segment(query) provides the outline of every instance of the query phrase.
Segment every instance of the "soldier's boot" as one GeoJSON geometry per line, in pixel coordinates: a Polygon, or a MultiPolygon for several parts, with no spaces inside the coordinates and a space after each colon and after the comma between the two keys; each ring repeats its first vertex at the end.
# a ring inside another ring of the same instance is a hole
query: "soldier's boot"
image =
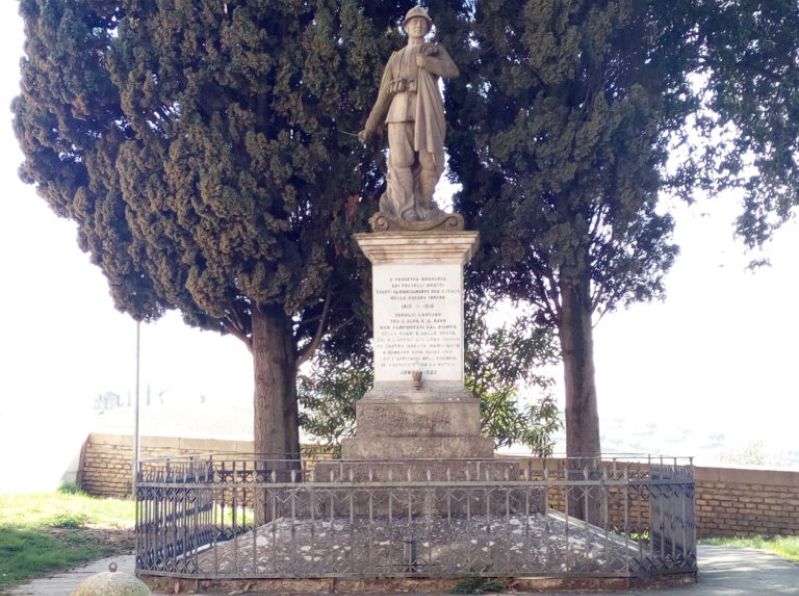
{"type": "MultiPolygon", "coordinates": [[[[414,189],[415,183],[413,173],[411,167],[395,167],[391,170],[388,182],[387,199],[388,207],[387,212],[401,220],[412,221],[417,219],[414,208],[414,189]]],[[[384,211],[382,203],[380,209],[384,211]]]]}
{"type": "Polygon", "coordinates": [[[440,216],[444,213],[437,205],[433,197],[436,186],[439,178],[439,174],[435,169],[422,167],[419,173],[418,179],[417,212],[424,220],[428,220],[436,218],[440,216]]]}

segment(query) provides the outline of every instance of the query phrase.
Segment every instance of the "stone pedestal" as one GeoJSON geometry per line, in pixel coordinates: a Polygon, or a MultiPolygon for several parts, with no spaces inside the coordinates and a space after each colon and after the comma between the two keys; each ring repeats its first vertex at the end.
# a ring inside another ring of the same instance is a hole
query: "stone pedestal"
{"type": "Polygon", "coordinates": [[[423,232],[391,231],[356,235],[357,242],[373,265],[373,303],[375,374],[375,385],[356,406],[356,437],[342,441],[342,455],[345,460],[369,460],[489,458],[493,457],[493,441],[480,436],[479,401],[464,388],[463,267],[470,259],[478,243],[477,232],[423,232]]]}

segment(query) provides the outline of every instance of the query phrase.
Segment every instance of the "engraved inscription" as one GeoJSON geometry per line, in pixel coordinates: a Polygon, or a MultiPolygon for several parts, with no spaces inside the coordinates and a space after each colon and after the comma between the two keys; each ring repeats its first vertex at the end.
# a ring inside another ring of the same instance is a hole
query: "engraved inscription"
{"type": "Polygon", "coordinates": [[[442,411],[426,412],[422,410],[409,412],[395,407],[372,407],[358,413],[358,427],[359,437],[368,436],[372,434],[376,436],[414,436],[425,435],[434,436],[442,431],[448,436],[450,418],[442,411]]]}
{"type": "Polygon", "coordinates": [[[421,369],[424,380],[462,380],[463,366],[462,293],[461,269],[459,265],[414,266],[395,265],[374,268],[375,323],[374,342],[376,380],[410,380],[412,371],[421,369]]]}

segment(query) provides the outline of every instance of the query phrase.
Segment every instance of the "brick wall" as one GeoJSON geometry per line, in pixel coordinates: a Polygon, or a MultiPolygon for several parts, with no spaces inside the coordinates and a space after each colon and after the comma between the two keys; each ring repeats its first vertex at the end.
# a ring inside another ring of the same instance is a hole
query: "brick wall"
{"type": "Polygon", "coordinates": [[[799,535],[799,472],[724,468],[697,467],[695,471],[696,491],[696,514],[699,537],[770,535],[799,535]]]}
{"type": "MultiPolygon", "coordinates": [[[[799,535],[799,472],[725,468],[696,467],[695,471],[696,493],[696,514],[698,537],[769,535],[799,535]]],[[[128,435],[110,435],[92,433],[87,439],[82,453],[78,479],[82,488],[91,494],[102,496],[122,497],[130,495],[132,480],[132,437],[128,435]]],[[[141,458],[203,453],[253,453],[252,441],[234,441],[156,437],[141,437],[141,458]]],[[[645,511],[631,511],[632,519],[646,519],[648,515],[645,511]]],[[[563,496],[553,492],[550,496],[551,506],[557,506],[563,496]]],[[[551,465],[557,465],[556,460],[550,460],[551,465]]]]}
{"type": "MultiPolygon", "coordinates": [[[[799,472],[753,469],[706,467],[695,467],[695,515],[698,538],[730,536],[781,535],[799,535],[799,472]]],[[[634,498],[628,505],[627,518],[634,526],[649,517],[647,502],[634,498]]],[[[564,491],[550,489],[549,504],[556,509],[564,510],[564,491]]],[[[609,513],[611,523],[622,525],[624,517],[618,507],[620,500],[611,498],[612,507],[609,513]]],[[[551,471],[562,465],[558,459],[548,460],[551,471]]],[[[526,459],[519,463],[522,469],[528,464],[526,459]]]]}
{"type": "MultiPolygon", "coordinates": [[[[133,439],[132,435],[116,435],[92,433],[88,437],[82,451],[80,467],[78,473],[78,482],[82,489],[90,494],[111,497],[123,497],[131,495],[132,479],[133,439]]],[[[252,453],[254,449],[252,441],[234,441],[163,437],[140,437],[140,455],[142,459],[156,457],[203,453],[252,453]]]]}

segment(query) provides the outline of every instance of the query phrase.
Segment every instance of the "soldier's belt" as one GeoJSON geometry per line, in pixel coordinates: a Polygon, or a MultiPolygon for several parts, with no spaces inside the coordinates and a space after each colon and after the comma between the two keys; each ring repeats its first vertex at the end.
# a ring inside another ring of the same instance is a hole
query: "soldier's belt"
{"type": "Polygon", "coordinates": [[[397,79],[391,81],[389,85],[389,93],[394,94],[404,92],[417,92],[417,80],[397,79]]]}

